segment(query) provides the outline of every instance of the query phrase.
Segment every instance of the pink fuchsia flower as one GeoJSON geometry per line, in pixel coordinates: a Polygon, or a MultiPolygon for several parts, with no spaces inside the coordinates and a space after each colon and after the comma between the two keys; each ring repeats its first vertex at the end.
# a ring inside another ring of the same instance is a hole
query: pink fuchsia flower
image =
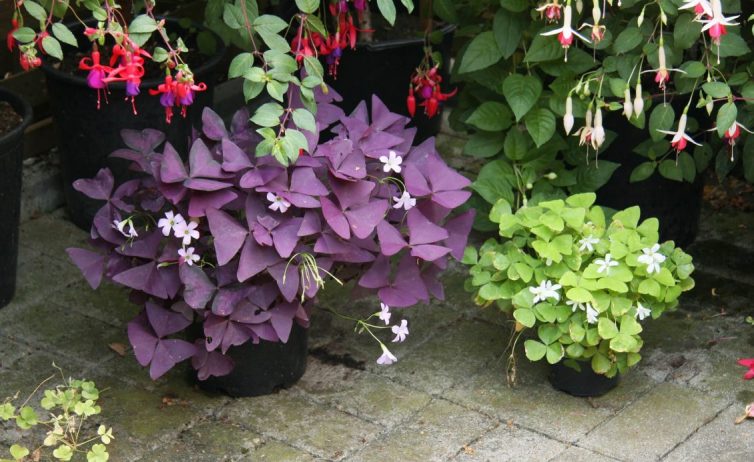
{"type": "Polygon", "coordinates": [[[740,365],[748,368],[748,370],[743,377],[745,380],[749,380],[754,379],[754,358],[750,358],[748,359],[740,359],[736,362],[740,365]]]}
{"type": "Polygon", "coordinates": [[[684,4],[678,7],[679,10],[684,9],[688,9],[692,10],[696,16],[696,20],[702,18],[706,15],[711,17],[713,14],[711,5],[709,0],[686,0],[684,4]]]}
{"type": "Polygon", "coordinates": [[[377,364],[384,365],[390,365],[397,362],[397,358],[390,352],[384,344],[381,344],[382,351],[382,355],[376,360],[377,364]]]}
{"type": "Polygon", "coordinates": [[[403,319],[400,325],[396,325],[392,326],[391,331],[397,336],[391,341],[396,342],[403,342],[409,333],[407,325],[407,320],[403,319]]]}
{"type": "Polygon", "coordinates": [[[567,61],[567,50],[573,43],[574,36],[578,37],[586,43],[590,43],[589,39],[575,31],[572,27],[572,8],[570,4],[564,7],[564,23],[563,27],[542,33],[543,36],[548,36],[557,35],[559,41],[564,49],[566,49],[565,61],[567,61]]]}
{"type": "Polygon", "coordinates": [[[10,53],[12,52],[16,42],[13,35],[16,30],[18,30],[19,26],[18,20],[14,17],[11,21],[11,30],[7,33],[6,40],[7,47],[10,53]]]}
{"type": "Polygon", "coordinates": [[[671,146],[679,153],[685,149],[688,141],[698,146],[702,145],[693,140],[685,131],[687,123],[687,114],[683,113],[679,120],[677,131],[658,130],[658,132],[669,135],[673,135],[671,142],[671,146]]]}
{"type": "Polygon", "coordinates": [[[101,64],[101,59],[100,52],[96,50],[92,52],[91,57],[83,57],[79,63],[79,69],[89,71],[87,78],[87,84],[89,87],[97,90],[97,108],[101,108],[101,98],[102,92],[107,86],[105,80],[108,74],[113,70],[111,67],[101,64]]]}
{"type": "Polygon", "coordinates": [[[559,0],[553,0],[547,2],[536,8],[536,11],[540,13],[540,17],[545,19],[549,23],[556,23],[560,20],[561,16],[562,5],[559,2],[559,0]]]}
{"type": "Polygon", "coordinates": [[[709,15],[709,19],[697,20],[704,25],[701,32],[708,31],[709,35],[713,42],[719,47],[722,36],[727,34],[727,30],[726,26],[733,26],[738,25],[738,23],[732,22],[740,16],[725,17],[723,14],[721,0],[710,0],[711,14],[709,15]]]}
{"type": "Polygon", "coordinates": [[[731,126],[724,134],[723,139],[727,141],[730,146],[735,146],[736,143],[741,134],[741,129],[751,134],[754,133],[736,120],[731,126]]]}

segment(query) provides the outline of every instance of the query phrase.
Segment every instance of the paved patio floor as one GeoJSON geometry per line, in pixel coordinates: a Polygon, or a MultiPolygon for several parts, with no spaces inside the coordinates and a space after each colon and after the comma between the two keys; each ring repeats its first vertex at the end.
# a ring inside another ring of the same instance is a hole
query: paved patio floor
{"type": "MultiPolygon", "coordinates": [[[[745,323],[745,316],[754,314],[754,219],[750,214],[705,211],[699,240],[690,250],[698,264],[697,288],[683,299],[680,311],[646,325],[644,359],[609,395],[596,399],[578,399],[553,390],[546,380],[547,366],[519,361],[517,387],[506,386],[503,352],[509,336],[503,317],[475,308],[462,288],[463,274],[459,267],[446,273],[447,300],[405,311],[412,330],[408,340],[394,351],[401,360],[391,368],[375,365],[378,349],[367,337],[352,335],[352,327],[323,312],[315,312],[307,373],[297,386],[266,397],[237,400],[198,391],[181,369],[154,383],[129,354],[122,358],[107,346],[112,343],[127,344],[124,325],[136,312],[123,290],[109,285],[92,292],[65,255],[64,248],[82,243],[87,236],[56,213],[25,223],[22,228],[18,295],[11,305],[0,311],[0,399],[19,391],[26,394],[53,371],[53,360],[71,376],[92,379],[104,389],[101,419],[116,428],[111,461],[169,462],[174,461],[466,461],[754,461],[754,421],[733,425],[746,403],[754,401],[754,382],[744,382],[736,358],[754,355],[754,326],[745,323]]],[[[363,313],[374,311],[374,299],[352,303],[338,290],[327,292],[319,303],[363,313]]],[[[8,426],[0,428],[0,449],[19,437],[8,426]]]]}

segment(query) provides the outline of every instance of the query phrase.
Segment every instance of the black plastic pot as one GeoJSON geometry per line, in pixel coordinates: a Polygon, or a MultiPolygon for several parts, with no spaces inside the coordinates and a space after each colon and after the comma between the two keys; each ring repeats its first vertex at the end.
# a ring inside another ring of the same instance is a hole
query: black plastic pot
{"type": "Polygon", "coordinates": [[[17,114],[23,118],[22,122],[14,129],[0,137],[0,263],[0,308],[6,306],[14,296],[16,283],[22,180],[23,138],[26,127],[32,122],[32,109],[30,104],[17,95],[0,87],[0,100],[9,103],[17,114]]]}
{"type": "Polygon", "coordinates": [[[578,397],[597,397],[605,394],[616,387],[619,381],[618,374],[612,378],[608,378],[603,375],[596,374],[588,362],[580,363],[580,372],[561,363],[551,365],[550,373],[548,378],[553,387],[568,394],[578,397]]]}
{"type": "MultiPolygon", "coordinates": [[[[411,75],[424,57],[424,37],[417,38],[382,41],[370,43],[359,43],[355,50],[345,50],[340,62],[337,78],[327,82],[344,98],[340,108],[349,113],[364,99],[371,105],[371,97],[375,93],[392,112],[408,115],[406,103],[411,75]]],[[[444,65],[442,70],[443,82],[449,82],[449,68],[452,42],[455,25],[446,25],[438,30],[444,35],[441,44],[433,46],[433,50],[442,55],[444,65]]],[[[441,124],[441,117],[428,118],[422,113],[422,108],[418,108],[413,123],[418,129],[416,140],[421,141],[438,134],[441,124]]]]}
{"type": "Polygon", "coordinates": [[[259,344],[248,343],[228,349],[228,355],[235,361],[235,367],[229,375],[218,377],[211,377],[204,381],[198,381],[199,387],[207,391],[223,393],[233,397],[248,397],[266,395],[293,385],[302,377],[306,369],[308,350],[308,330],[294,323],[290,336],[287,343],[265,341],[261,340],[259,344]]]}
{"type": "Polygon", "coordinates": [[[616,115],[605,119],[605,128],[617,132],[618,138],[605,152],[600,154],[601,159],[617,162],[621,165],[614,173],[609,182],[597,191],[597,204],[619,210],[637,205],[641,207],[642,219],[655,217],[659,220],[661,240],[673,240],[677,246],[684,247],[693,243],[698,233],[703,191],[703,175],[699,173],[693,183],[670,180],[656,172],[646,180],[634,183],[629,182],[632,170],[647,159],[632,151],[639,143],[647,138],[646,130],[639,129],[631,124],[623,117],[616,115]]]}
{"type": "MultiPolygon", "coordinates": [[[[193,126],[200,125],[202,109],[212,104],[216,72],[225,50],[222,40],[218,39],[218,50],[201,65],[193,69],[197,82],[207,82],[208,90],[196,94],[195,102],[188,110],[188,115],[185,119],[178,114],[173,117],[171,125],[165,122],[165,109],[160,105],[159,97],[149,95],[149,89],[154,89],[163,82],[163,78],[150,78],[142,82],[140,95],[136,97],[135,104],[139,114],[134,115],[130,101],[125,101],[125,83],[109,84],[108,104],[102,101],[101,109],[97,110],[97,91],[87,86],[85,76],[62,71],[48,64],[43,64],[53,116],[57,130],[57,145],[59,150],[67,211],[72,221],[82,229],[89,230],[93,217],[103,203],[88,198],[74,189],[71,183],[80,178],[91,178],[102,168],[106,166],[112,170],[118,183],[129,178],[128,161],[107,157],[116,150],[124,147],[120,134],[123,129],[156,129],[165,133],[169,142],[180,152],[185,152],[193,126]]],[[[167,20],[169,30],[181,30],[177,20],[167,20]]],[[[80,26],[69,26],[78,37],[80,26]]]]}

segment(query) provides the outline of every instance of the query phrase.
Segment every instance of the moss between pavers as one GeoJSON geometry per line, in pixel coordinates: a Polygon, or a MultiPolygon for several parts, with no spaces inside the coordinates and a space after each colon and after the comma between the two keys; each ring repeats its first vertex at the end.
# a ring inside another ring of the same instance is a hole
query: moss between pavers
{"type": "Polygon", "coordinates": [[[118,328],[125,329],[127,322],[137,316],[141,308],[128,300],[128,289],[109,283],[104,282],[97,290],[93,290],[87,283],[82,280],[55,293],[55,302],[64,307],[69,308],[83,315],[100,320],[118,328]]]}
{"type": "Polygon", "coordinates": [[[315,460],[311,455],[271,439],[232,423],[216,420],[206,420],[198,423],[191,428],[179,434],[172,443],[145,454],[142,459],[143,462],[219,462],[232,461],[307,462],[315,460]]]}
{"type": "Polygon", "coordinates": [[[697,429],[709,421],[722,409],[728,406],[728,401],[713,396],[709,394],[673,384],[664,383],[657,386],[630,405],[615,417],[593,431],[577,444],[581,446],[624,460],[656,460],[682,442],[697,429]],[[616,444],[616,435],[620,435],[620,444],[616,444]]]}
{"type": "Polygon", "coordinates": [[[496,426],[497,422],[482,415],[443,400],[434,400],[428,406],[414,416],[411,421],[395,429],[367,446],[350,460],[355,462],[374,461],[420,461],[424,462],[447,461],[461,451],[463,446],[477,439],[496,426]]]}
{"type": "Polygon", "coordinates": [[[431,398],[429,395],[395,383],[383,377],[364,371],[356,370],[340,365],[325,364],[311,357],[306,373],[297,386],[312,400],[349,413],[369,421],[391,428],[406,420],[417,411],[428,404],[431,398]]]}
{"type": "Polygon", "coordinates": [[[274,438],[323,458],[339,460],[359,449],[382,432],[383,427],[367,422],[356,417],[309,401],[296,392],[290,390],[266,396],[233,400],[219,412],[219,417],[249,429],[274,438]]]}

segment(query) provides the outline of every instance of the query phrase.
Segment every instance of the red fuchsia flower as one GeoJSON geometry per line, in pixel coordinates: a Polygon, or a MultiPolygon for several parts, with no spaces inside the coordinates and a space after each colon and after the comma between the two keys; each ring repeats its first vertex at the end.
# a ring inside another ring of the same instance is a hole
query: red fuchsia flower
{"type": "Polygon", "coordinates": [[[750,358],[748,359],[740,359],[736,362],[740,365],[748,368],[748,370],[743,377],[745,380],[749,380],[754,379],[754,358],[750,358]]]}
{"type": "Polygon", "coordinates": [[[37,55],[37,51],[33,44],[21,46],[21,52],[19,58],[19,62],[23,70],[26,71],[39,67],[42,63],[41,58],[37,55]]]}
{"type": "Polygon", "coordinates": [[[673,135],[671,142],[671,146],[679,153],[685,149],[688,141],[698,146],[703,146],[700,144],[693,140],[685,131],[687,123],[687,115],[684,111],[679,120],[678,126],[676,131],[658,130],[657,131],[664,134],[673,135]]]}
{"type": "Polygon", "coordinates": [[[545,18],[548,23],[558,23],[561,17],[561,12],[562,6],[559,2],[559,0],[553,0],[543,4],[536,9],[540,14],[540,18],[545,18]]]}
{"type": "Polygon", "coordinates": [[[407,108],[408,112],[411,117],[414,117],[416,112],[416,99],[414,94],[414,90],[412,85],[409,85],[409,94],[407,98],[407,108]]]}
{"type": "Polygon", "coordinates": [[[674,68],[669,69],[667,66],[666,54],[664,46],[664,41],[661,35],[659,42],[658,53],[658,67],[659,68],[641,72],[643,73],[650,72],[655,72],[655,78],[654,80],[658,85],[660,89],[665,90],[666,84],[670,79],[670,72],[677,72],[686,73],[683,70],[674,68]]]}
{"type": "Polygon", "coordinates": [[[416,99],[417,96],[423,100],[417,105],[424,108],[424,114],[431,118],[438,114],[440,103],[454,97],[458,90],[456,89],[449,93],[443,93],[441,90],[442,77],[437,66],[433,66],[427,70],[429,60],[425,59],[422,63],[415,71],[411,78],[411,82],[409,88],[409,94],[407,100],[407,106],[410,116],[414,116],[417,104],[416,99]]]}
{"type": "Polygon", "coordinates": [[[314,57],[315,55],[314,45],[309,35],[305,33],[303,35],[295,37],[294,38],[291,43],[291,48],[294,52],[296,60],[299,64],[307,57],[314,57]]]}
{"type": "Polygon", "coordinates": [[[557,35],[558,40],[566,51],[565,57],[565,61],[567,61],[567,51],[573,43],[574,36],[578,37],[586,43],[591,43],[590,40],[577,32],[572,27],[572,6],[569,4],[564,7],[564,23],[563,27],[542,33],[543,36],[548,36],[557,35]]]}
{"type": "Polygon", "coordinates": [[[92,53],[91,57],[83,57],[79,63],[79,69],[89,71],[87,78],[87,85],[91,88],[96,89],[98,94],[97,103],[97,108],[101,108],[101,93],[106,87],[105,79],[108,73],[112,72],[113,68],[101,64],[101,59],[100,52],[95,50],[92,53]]]}
{"type": "Polygon", "coordinates": [[[205,91],[207,87],[205,83],[195,84],[192,76],[186,78],[182,72],[178,72],[175,78],[171,75],[167,75],[163,84],[160,84],[157,89],[149,89],[150,95],[160,95],[160,103],[165,108],[166,116],[166,121],[169,125],[172,120],[174,107],[179,107],[181,110],[181,115],[185,118],[187,114],[187,107],[193,104],[194,100],[195,92],[205,91]]]}
{"type": "Polygon", "coordinates": [[[125,82],[126,92],[127,98],[130,98],[132,105],[134,114],[137,114],[135,103],[135,97],[140,94],[140,84],[145,72],[143,64],[145,59],[141,56],[149,56],[149,54],[137,47],[134,51],[130,51],[117,44],[113,49],[113,55],[109,63],[112,67],[118,60],[121,63],[111,71],[103,81],[104,83],[117,82],[125,82]]]}
{"type": "Polygon", "coordinates": [[[13,51],[15,44],[15,39],[13,35],[16,30],[18,30],[19,26],[18,20],[14,17],[11,21],[11,29],[8,33],[6,37],[7,48],[11,52],[13,51]]]}

